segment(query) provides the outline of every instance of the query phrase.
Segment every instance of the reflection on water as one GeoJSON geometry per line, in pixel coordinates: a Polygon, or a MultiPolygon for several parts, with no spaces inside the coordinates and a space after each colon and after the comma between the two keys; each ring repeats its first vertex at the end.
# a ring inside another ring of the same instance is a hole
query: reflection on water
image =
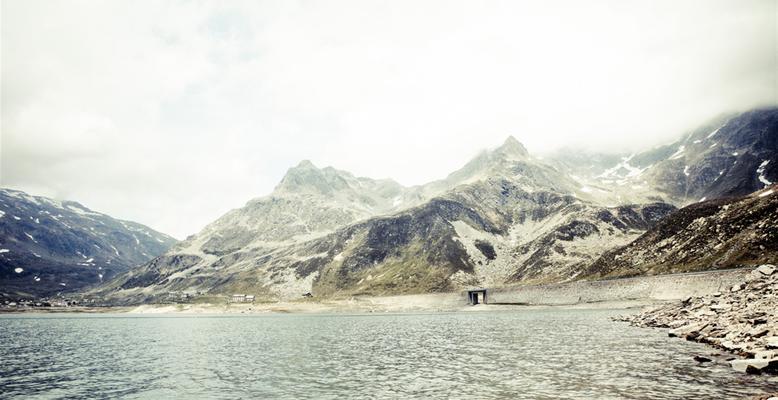
{"type": "Polygon", "coordinates": [[[699,366],[691,357],[710,352],[710,347],[669,338],[662,331],[635,328],[608,320],[614,311],[549,310],[543,311],[396,315],[302,315],[163,317],[112,315],[0,316],[0,398],[60,397],[201,398],[468,398],[515,398],[538,399],[577,398],[733,398],[778,390],[778,377],[739,375],[720,365],[699,366]]]}

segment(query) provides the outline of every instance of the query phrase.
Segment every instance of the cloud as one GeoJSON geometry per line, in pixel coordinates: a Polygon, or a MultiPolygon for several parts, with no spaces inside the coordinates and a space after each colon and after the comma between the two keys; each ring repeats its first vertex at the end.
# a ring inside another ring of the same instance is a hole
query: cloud
{"type": "Polygon", "coordinates": [[[445,176],[482,148],[500,143],[510,133],[536,153],[571,144],[607,151],[634,150],[668,141],[719,113],[776,103],[775,1],[600,1],[486,2],[432,1],[410,2],[356,1],[183,2],[179,1],[131,2],[6,0],[2,10],[2,185],[74,200],[119,217],[135,220],[182,238],[229,210],[270,191],[288,167],[305,158],[372,177],[391,177],[409,185],[445,176]]]}

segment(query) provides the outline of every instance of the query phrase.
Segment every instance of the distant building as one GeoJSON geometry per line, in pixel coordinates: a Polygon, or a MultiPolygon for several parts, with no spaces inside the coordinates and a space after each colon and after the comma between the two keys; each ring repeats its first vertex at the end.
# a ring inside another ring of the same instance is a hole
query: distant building
{"type": "Polygon", "coordinates": [[[480,303],[487,304],[487,289],[483,288],[474,289],[468,290],[468,303],[471,305],[476,305],[480,303]],[[481,301],[479,303],[479,296],[481,301]]]}
{"type": "Polygon", "coordinates": [[[168,292],[167,297],[168,301],[186,301],[193,297],[190,293],[182,292],[168,292]]]}
{"type": "Polygon", "coordinates": [[[233,294],[230,299],[229,301],[232,303],[253,303],[255,300],[255,296],[253,295],[239,294],[233,294]]]}
{"type": "Polygon", "coordinates": [[[233,294],[231,300],[231,302],[236,303],[242,303],[246,301],[246,295],[244,294],[233,294]]]}

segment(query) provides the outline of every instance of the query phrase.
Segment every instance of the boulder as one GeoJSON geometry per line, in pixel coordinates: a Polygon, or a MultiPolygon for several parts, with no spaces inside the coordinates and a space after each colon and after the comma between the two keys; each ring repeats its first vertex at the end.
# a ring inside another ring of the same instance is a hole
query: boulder
{"type": "Polygon", "coordinates": [[[749,322],[753,325],[757,325],[766,324],[768,321],[769,320],[765,317],[760,317],[749,320],[749,322]]]}
{"type": "Polygon", "coordinates": [[[771,331],[767,328],[763,328],[757,327],[749,331],[749,335],[754,338],[758,338],[762,337],[766,335],[771,331]]]}
{"type": "Polygon", "coordinates": [[[771,275],[776,271],[776,267],[774,265],[768,264],[763,264],[756,268],[755,271],[760,273],[765,276],[767,276],[771,275]]]}
{"type": "Polygon", "coordinates": [[[709,324],[705,323],[701,323],[697,324],[691,324],[683,326],[678,328],[672,329],[668,331],[668,336],[673,337],[695,338],[700,335],[700,331],[705,328],[709,324]]]}
{"type": "Polygon", "coordinates": [[[717,312],[723,311],[727,311],[731,309],[733,307],[729,304],[725,303],[720,303],[722,304],[718,304],[710,306],[710,309],[717,312]]]}
{"type": "Polygon", "coordinates": [[[738,351],[742,349],[742,345],[738,344],[731,340],[726,340],[721,342],[720,346],[725,349],[729,351],[738,351]]]}
{"type": "Polygon", "coordinates": [[[763,372],[771,372],[778,371],[778,360],[758,359],[741,359],[730,361],[730,364],[733,369],[739,372],[743,372],[751,374],[759,374],[763,372]]]}

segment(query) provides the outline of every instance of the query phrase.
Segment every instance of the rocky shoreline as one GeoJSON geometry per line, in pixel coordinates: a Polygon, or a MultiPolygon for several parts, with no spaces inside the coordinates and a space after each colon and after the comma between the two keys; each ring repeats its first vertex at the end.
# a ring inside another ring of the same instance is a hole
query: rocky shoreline
{"type": "MultiPolygon", "coordinates": [[[[778,374],[778,300],[778,269],[774,265],[764,264],[755,269],[740,282],[723,291],[700,297],[688,297],[678,302],[670,303],[648,309],[636,315],[623,316],[616,318],[639,327],[667,328],[669,336],[683,338],[692,341],[709,344],[732,354],[725,359],[736,371],[753,374],[778,374]]],[[[712,360],[702,356],[696,361],[707,362],[712,360]]]]}

